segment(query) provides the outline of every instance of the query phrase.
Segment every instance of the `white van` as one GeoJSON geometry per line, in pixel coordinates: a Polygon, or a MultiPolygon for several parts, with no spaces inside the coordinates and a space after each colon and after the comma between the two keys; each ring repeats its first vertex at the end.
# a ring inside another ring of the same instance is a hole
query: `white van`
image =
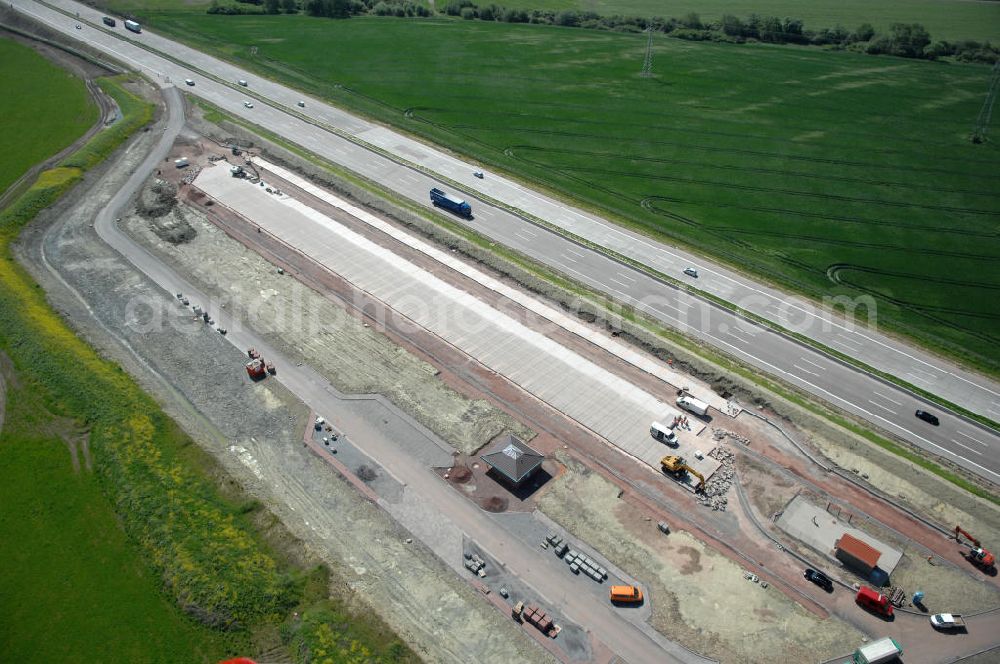
{"type": "Polygon", "coordinates": [[[668,427],[658,422],[653,422],[650,426],[650,434],[653,438],[670,446],[677,446],[679,443],[676,435],[674,431],[668,427]]]}
{"type": "Polygon", "coordinates": [[[676,401],[676,404],[680,407],[699,416],[703,417],[708,413],[709,404],[689,396],[680,396],[676,401]]]}

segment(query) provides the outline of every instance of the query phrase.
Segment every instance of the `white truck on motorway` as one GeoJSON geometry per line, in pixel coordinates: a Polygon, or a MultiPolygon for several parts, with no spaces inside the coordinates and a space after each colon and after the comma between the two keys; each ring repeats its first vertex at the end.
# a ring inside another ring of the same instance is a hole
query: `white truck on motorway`
{"type": "Polygon", "coordinates": [[[709,406],[708,404],[704,402],[687,395],[685,395],[677,398],[676,403],[680,407],[699,416],[706,416],[709,406]]]}
{"type": "Polygon", "coordinates": [[[884,637],[859,648],[853,653],[852,658],[847,664],[884,664],[890,662],[896,661],[898,657],[902,655],[903,651],[898,642],[893,639],[888,637],[884,637]]]}
{"type": "Polygon", "coordinates": [[[930,624],[935,628],[944,630],[962,628],[966,626],[964,619],[961,614],[943,613],[929,616],[930,624]]]}

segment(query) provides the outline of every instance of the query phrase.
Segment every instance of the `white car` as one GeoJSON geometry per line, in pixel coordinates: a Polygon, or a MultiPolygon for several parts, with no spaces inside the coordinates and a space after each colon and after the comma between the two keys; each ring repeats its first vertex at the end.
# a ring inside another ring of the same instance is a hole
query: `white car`
{"type": "Polygon", "coordinates": [[[245,101],[243,104],[246,108],[250,109],[254,108],[254,107],[253,103],[249,101],[245,101]]]}
{"type": "Polygon", "coordinates": [[[689,268],[685,268],[683,272],[687,275],[696,278],[698,277],[698,270],[692,267],[687,267],[689,268]]]}
{"type": "Polygon", "coordinates": [[[297,103],[298,107],[304,108],[305,106],[305,102],[303,101],[298,101],[297,103]]]}
{"type": "Polygon", "coordinates": [[[185,84],[189,86],[194,86],[195,84],[195,82],[191,79],[187,78],[189,79],[185,79],[185,84]]]}

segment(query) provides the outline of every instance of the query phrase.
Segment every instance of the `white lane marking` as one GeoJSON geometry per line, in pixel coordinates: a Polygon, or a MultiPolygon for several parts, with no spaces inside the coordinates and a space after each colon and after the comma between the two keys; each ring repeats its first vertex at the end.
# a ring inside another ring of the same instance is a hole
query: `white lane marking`
{"type": "Polygon", "coordinates": [[[837,333],[835,336],[837,337],[839,342],[845,344],[851,346],[856,349],[860,349],[861,343],[844,335],[841,333],[837,333]]]}
{"type": "Polygon", "coordinates": [[[898,415],[895,411],[890,408],[871,400],[868,400],[868,404],[869,403],[888,412],[894,415],[898,415]]]}
{"type": "Polygon", "coordinates": [[[573,254],[580,258],[585,258],[586,254],[583,253],[571,248],[567,247],[566,252],[573,254]]]}
{"type": "Polygon", "coordinates": [[[615,276],[623,277],[622,278],[632,282],[636,282],[636,278],[633,277],[621,272],[617,272],[615,276]]]}
{"type": "Polygon", "coordinates": [[[799,360],[800,361],[807,363],[821,370],[826,370],[826,367],[820,365],[807,359],[804,357],[800,357],[799,360]]]}
{"type": "Polygon", "coordinates": [[[800,365],[794,364],[793,363],[792,367],[801,371],[817,377],[819,376],[819,374],[799,366],[800,365]]]}
{"type": "Polygon", "coordinates": [[[619,280],[613,277],[612,277],[608,279],[610,280],[610,281],[618,284],[626,288],[631,288],[632,286],[633,285],[619,280]]]}
{"type": "Polygon", "coordinates": [[[956,431],[957,434],[963,436],[968,439],[973,441],[978,444],[984,447],[989,447],[988,444],[962,431],[956,431]]]}
{"type": "Polygon", "coordinates": [[[726,333],[729,335],[739,339],[748,340],[750,339],[743,331],[736,327],[733,327],[728,329],[726,333]]]}
{"type": "Polygon", "coordinates": [[[969,451],[981,456],[982,452],[971,448],[961,443],[954,439],[951,439],[952,442],[961,447],[969,451]]]}
{"type": "Polygon", "coordinates": [[[570,263],[574,263],[578,261],[578,259],[563,254],[561,257],[564,260],[569,262],[570,263]]]}
{"type": "Polygon", "coordinates": [[[901,402],[897,401],[892,398],[877,391],[873,391],[873,394],[881,398],[893,403],[898,406],[902,406],[903,404],[901,402]]]}
{"type": "Polygon", "coordinates": [[[528,242],[532,242],[535,239],[533,235],[528,235],[524,234],[520,231],[516,231],[514,235],[528,242]]]}

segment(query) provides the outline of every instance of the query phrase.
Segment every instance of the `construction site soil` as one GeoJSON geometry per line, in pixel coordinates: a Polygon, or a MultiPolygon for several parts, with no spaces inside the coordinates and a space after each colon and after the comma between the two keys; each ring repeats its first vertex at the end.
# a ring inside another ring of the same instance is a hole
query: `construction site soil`
{"type": "Polygon", "coordinates": [[[850,625],[834,618],[822,618],[802,608],[774,587],[764,589],[744,578],[741,566],[685,532],[675,530],[667,537],[657,529],[655,520],[647,520],[647,511],[619,498],[619,488],[585,466],[569,458],[559,458],[568,469],[539,500],[542,511],[644,584],[653,607],[651,623],[658,631],[703,654],[725,661],[760,662],[773,661],[775,643],[780,641],[789,661],[813,661],[843,652],[845,643],[860,642],[863,635],[850,625]]]}
{"type": "MultiPolygon", "coordinates": [[[[314,366],[346,392],[381,392],[463,453],[455,460],[473,476],[451,480],[453,488],[492,511],[529,509],[536,501],[543,512],[649,588],[653,627],[696,651],[728,661],[771,661],[777,634],[793,662],[845,653],[845,643],[860,643],[862,626],[840,621],[791,581],[801,582],[801,566],[776,547],[770,517],[798,493],[806,492],[819,504],[834,497],[868,519],[880,534],[896,535],[907,553],[899,571],[909,583],[925,579],[915,555],[938,554],[934,591],[965,596],[972,581],[956,546],[853,484],[823,470],[764,422],[746,415],[713,421],[751,444],[730,443],[741,488],[719,487],[729,506],[724,513],[698,507],[692,495],[496,377],[443,349],[399,335],[389,315],[384,336],[342,303],[365,309],[367,303],[334,277],[307,273],[288,259],[269,263],[245,247],[247,224],[212,208],[215,225],[190,206],[126,217],[121,226],[218,299],[204,306],[238,308],[251,326],[290,356],[314,366]],[[519,419],[542,433],[532,444],[557,457],[548,482],[519,505],[492,490],[480,492],[474,452],[505,429],[527,439],[533,434],[519,419]],[[769,588],[745,579],[744,564],[768,578],[769,588]],[[655,524],[669,515],[673,533],[664,537],[655,524]],[[322,289],[324,296],[298,283],[296,278],[322,289]]],[[[248,384],[242,371],[243,355],[208,327],[183,314],[171,295],[159,292],[98,240],[87,224],[100,195],[77,199],[61,224],[31,227],[22,247],[37,265],[58,266],[58,272],[34,269],[58,308],[100,346],[134,372],[180,422],[322,559],[333,565],[346,596],[363,597],[430,661],[538,661],[543,656],[424,547],[407,542],[406,532],[302,446],[306,409],[275,382],[248,384]],[[157,302],[168,322],[149,331],[135,302],[157,302]]],[[[964,523],[987,541],[1000,541],[1000,514],[992,504],[973,498],[920,469],[829,426],[810,434],[764,409],[797,440],[857,471],[857,478],[941,521],[964,523]]],[[[654,379],[559,331],[561,340],[643,385],[654,379]]],[[[995,584],[980,584],[990,592],[969,593],[970,604],[987,606],[995,584]]],[[[200,138],[189,136],[180,154],[202,155],[200,138]]],[[[446,279],[455,276],[419,257],[407,256],[446,279]]],[[[162,203],[164,187],[147,199],[162,203]]],[[[187,187],[181,195],[203,206],[187,187]]]]}
{"type": "MultiPolygon", "coordinates": [[[[428,550],[416,543],[384,512],[363,497],[302,444],[302,433],[309,411],[276,382],[250,383],[243,369],[244,356],[212,328],[194,320],[175,303],[175,298],[152,284],[98,238],[90,224],[97,209],[124,180],[146,149],[141,145],[119,160],[88,175],[85,183],[44,214],[23,233],[18,255],[45,289],[54,307],[93,345],[122,364],[215,459],[247,494],[261,501],[304,544],[304,555],[320,558],[333,569],[332,592],[362,611],[374,610],[428,661],[457,662],[543,661],[549,656],[521,637],[516,629],[428,550]],[[163,313],[162,324],[148,325],[149,303],[163,313]]],[[[156,138],[152,131],[141,140],[150,143],[156,138]]]]}
{"type": "MultiPolygon", "coordinates": [[[[840,491],[844,485],[849,486],[854,496],[863,505],[874,502],[872,496],[835,477],[831,479],[805,455],[791,445],[775,431],[759,419],[741,417],[733,422],[731,427],[727,422],[726,427],[731,430],[737,439],[753,440],[756,442],[762,440],[770,440],[770,444],[763,446],[768,459],[759,467],[764,468],[770,462],[786,463],[789,457],[795,458],[796,463],[791,466],[797,466],[794,474],[782,476],[776,485],[784,491],[780,501],[772,498],[773,506],[777,508],[798,491],[804,490],[801,484],[801,479],[812,481],[814,475],[821,477],[829,484],[837,485],[836,491],[840,491]]],[[[759,522],[766,522],[775,509],[760,513],[755,517],[737,510],[728,519],[724,518],[720,519],[722,523],[711,524],[710,529],[716,529],[716,535],[728,534],[729,537],[736,537],[737,532],[747,542],[753,544],[761,549],[773,547],[773,541],[769,540],[767,535],[755,531],[760,529],[759,522]],[[723,530],[717,530],[721,526],[723,530]]],[[[953,566],[949,568],[948,574],[953,574],[953,579],[949,581],[944,581],[938,584],[942,589],[951,589],[949,593],[942,593],[941,600],[946,600],[950,596],[958,596],[981,599],[981,601],[973,601],[967,604],[975,608],[988,605],[991,601],[992,590],[987,588],[985,592],[974,592],[968,595],[963,594],[963,588],[974,582],[971,576],[964,573],[955,566],[952,560],[953,566]]],[[[889,522],[899,524],[904,531],[912,525],[906,516],[883,505],[883,511],[891,517],[889,522]]],[[[499,499],[495,500],[491,497],[483,497],[479,505],[492,511],[510,509],[510,504],[503,505],[499,499]]],[[[781,423],[795,436],[801,436],[800,440],[807,439],[811,442],[819,441],[830,444],[815,433],[807,438],[786,421],[781,423]]],[[[920,475],[919,479],[931,486],[944,483],[924,471],[917,469],[920,475]]],[[[808,610],[813,612],[817,615],[828,615],[812,601],[806,601],[805,605],[808,610]]],[[[675,632],[667,631],[670,636],[690,645],[696,649],[702,650],[697,641],[693,643],[679,636],[675,632]]],[[[758,487],[757,483],[745,480],[744,484],[753,487],[757,487],[758,500],[769,492],[758,487]]],[[[593,449],[588,450],[580,445],[573,446],[593,461],[593,449]]],[[[796,591],[789,589],[787,582],[780,587],[780,591],[793,596],[796,591]]],[[[654,621],[654,625],[661,628],[666,628],[670,620],[658,622],[654,621]]],[[[631,369],[627,367],[617,366],[616,370],[627,375],[631,369]]],[[[878,461],[886,462],[891,466],[895,460],[891,458],[883,458],[878,461]]],[[[726,486],[720,488],[719,496],[725,498],[726,486]]],[[[490,300],[490,294],[476,293],[484,299],[490,300]]],[[[865,473],[858,469],[858,480],[863,479],[865,473]]],[[[908,487],[910,494],[919,496],[912,487],[908,487]]],[[[616,459],[613,464],[621,466],[621,459],[616,459]]],[[[636,469],[628,469],[625,474],[633,474],[636,469]]],[[[782,421],[773,413],[769,413],[770,417],[782,421]]],[[[940,539],[934,543],[939,547],[943,543],[940,539]]],[[[764,457],[758,453],[756,458],[763,461],[764,457]]],[[[439,268],[431,268],[441,276],[439,268]]],[[[933,537],[940,538],[940,533],[933,533],[933,537]]],[[[733,550],[730,546],[727,553],[732,554],[733,550]]],[[[798,576],[800,572],[795,570],[794,575],[798,576]]],[[[723,647],[720,652],[725,652],[727,648],[723,647]]],[[[699,531],[696,524],[693,531],[699,531]]],[[[710,652],[712,647],[709,642],[708,648],[710,652]]],[[[952,558],[960,560],[960,555],[952,558]]],[[[541,491],[539,495],[544,495],[545,491],[541,491]]],[[[971,518],[966,522],[975,522],[971,518]]],[[[915,551],[921,548],[915,545],[915,551]]],[[[772,592],[778,592],[777,586],[772,592]]],[[[651,380],[647,375],[644,380],[651,380]]],[[[610,560],[616,559],[609,555],[610,560]]],[[[548,427],[542,426],[543,431],[548,427]]],[[[701,526],[707,525],[702,521],[701,526]]],[[[788,565],[786,559],[783,564],[788,565]]],[[[727,546],[722,548],[727,551],[727,546]]],[[[604,358],[606,364],[608,358],[604,358]]],[[[895,488],[892,484],[888,486],[895,488]]],[[[927,537],[926,531],[923,535],[927,537]]]]}
{"type": "Polygon", "coordinates": [[[459,450],[469,454],[506,430],[529,440],[534,433],[483,399],[472,399],[460,394],[437,378],[438,369],[397,345],[344,308],[341,302],[312,290],[290,276],[278,273],[276,267],[228,236],[190,206],[180,206],[159,219],[134,216],[123,219],[122,227],[141,243],[196,282],[205,292],[213,294],[213,302],[201,304],[205,307],[226,307],[291,357],[316,368],[341,391],[350,394],[382,394],[459,450]],[[163,238],[176,238],[178,228],[190,229],[182,242],[163,238]]]}

